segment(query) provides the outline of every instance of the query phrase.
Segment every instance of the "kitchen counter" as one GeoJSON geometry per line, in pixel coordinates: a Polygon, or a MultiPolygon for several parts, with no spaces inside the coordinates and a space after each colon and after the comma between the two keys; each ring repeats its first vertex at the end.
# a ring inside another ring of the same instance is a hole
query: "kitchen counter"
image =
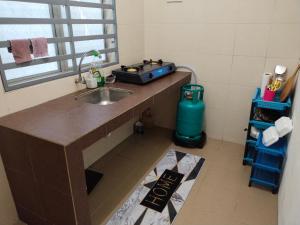
{"type": "MultiPolygon", "coordinates": [[[[82,151],[98,141],[112,131],[116,129],[129,120],[138,116],[149,107],[163,105],[160,100],[172,97],[174,101],[178,101],[180,86],[190,82],[191,74],[184,72],[177,72],[143,86],[123,83],[116,83],[108,86],[130,90],[134,93],[111,105],[102,106],[75,100],[75,97],[88,90],[76,92],[31,108],[0,118],[0,152],[18,213],[20,219],[29,225],[47,225],[51,224],[76,225],[92,225],[90,210],[89,212],[88,196],[86,192],[86,181],[82,151]]],[[[168,112],[176,112],[176,104],[168,108],[168,112]]]]}
{"type": "Polygon", "coordinates": [[[0,126],[8,128],[54,143],[64,146],[68,146],[85,137],[94,132],[105,135],[118,125],[116,120],[120,120],[134,116],[143,104],[151,105],[155,100],[152,98],[171,87],[178,87],[190,80],[190,73],[182,72],[177,72],[146,85],[138,85],[122,83],[116,83],[108,86],[126,89],[133,91],[133,94],[111,105],[104,106],[76,101],[74,97],[83,92],[76,92],[28,109],[0,118],[0,126]]]}

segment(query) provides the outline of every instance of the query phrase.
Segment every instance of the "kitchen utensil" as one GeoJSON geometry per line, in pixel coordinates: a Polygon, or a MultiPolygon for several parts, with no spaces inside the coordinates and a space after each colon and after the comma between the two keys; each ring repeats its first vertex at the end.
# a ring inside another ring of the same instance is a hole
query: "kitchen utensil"
{"type": "Polygon", "coordinates": [[[277,65],[275,68],[275,74],[280,76],[285,74],[287,71],[287,67],[286,67],[282,65],[277,65]]]}
{"type": "Polygon", "coordinates": [[[298,73],[300,69],[300,65],[299,63],[293,75],[290,77],[289,78],[286,83],[281,93],[280,97],[280,101],[282,102],[286,101],[286,99],[290,96],[293,91],[294,91],[296,82],[298,77],[298,73]]]}

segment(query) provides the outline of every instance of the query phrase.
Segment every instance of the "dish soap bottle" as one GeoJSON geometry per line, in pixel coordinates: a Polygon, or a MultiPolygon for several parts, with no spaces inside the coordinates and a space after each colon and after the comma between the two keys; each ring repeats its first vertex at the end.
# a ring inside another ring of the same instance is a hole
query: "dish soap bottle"
{"type": "Polygon", "coordinates": [[[101,61],[99,61],[99,57],[101,60],[101,55],[97,52],[95,50],[95,53],[93,53],[94,58],[92,64],[91,62],[90,72],[93,76],[93,77],[97,79],[97,83],[98,87],[103,87],[105,83],[105,79],[102,73],[101,72],[101,61]]]}

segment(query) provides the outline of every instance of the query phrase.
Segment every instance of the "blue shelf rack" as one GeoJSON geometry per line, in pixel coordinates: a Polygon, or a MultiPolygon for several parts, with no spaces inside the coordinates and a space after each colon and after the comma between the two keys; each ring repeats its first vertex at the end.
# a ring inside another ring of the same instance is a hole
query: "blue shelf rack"
{"type": "Polygon", "coordinates": [[[256,107],[260,108],[271,109],[281,111],[287,110],[291,108],[292,103],[291,98],[288,98],[286,102],[280,102],[280,93],[278,92],[275,97],[274,101],[265,101],[260,97],[261,91],[261,89],[257,87],[256,92],[252,100],[256,107]]]}
{"type": "Polygon", "coordinates": [[[262,132],[271,126],[274,126],[274,122],[266,122],[257,120],[253,117],[257,108],[265,109],[269,109],[274,112],[281,116],[289,116],[292,104],[291,97],[285,102],[280,102],[279,97],[280,97],[280,93],[277,94],[273,102],[264,101],[260,96],[261,91],[258,87],[253,98],[252,97],[252,102],[249,122],[247,132],[247,138],[245,146],[245,151],[243,161],[243,165],[247,165],[252,166],[251,174],[249,182],[249,186],[256,185],[260,185],[271,189],[274,194],[278,192],[284,162],[286,153],[287,143],[286,137],[279,140],[280,141],[269,147],[265,147],[262,142],[262,132]],[[250,134],[251,127],[255,127],[261,132],[258,139],[254,139],[250,134]]]}
{"type": "Polygon", "coordinates": [[[268,188],[271,188],[274,194],[278,192],[281,177],[283,169],[283,165],[286,153],[287,145],[287,138],[281,138],[278,142],[273,145],[269,147],[264,146],[262,142],[262,133],[261,133],[256,143],[254,156],[249,184],[250,187],[252,184],[261,185],[268,188]]]}

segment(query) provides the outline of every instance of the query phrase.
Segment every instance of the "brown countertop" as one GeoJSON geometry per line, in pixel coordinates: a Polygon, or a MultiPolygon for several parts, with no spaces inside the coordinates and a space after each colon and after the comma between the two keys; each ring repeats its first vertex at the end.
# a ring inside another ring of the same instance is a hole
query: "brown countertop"
{"type": "Polygon", "coordinates": [[[174,87],[178,88],[182,84],[189,82],[191,75],[185,72],[177,72],[146,85],[138,85],[122,83],[116,83],[109,86],[132,90],[133,94],[125,98],[114,104],[105,106],[96,105],[75,100],[75,96],[81,92],[73,93],[31,108],[0,118],[0,126],[6,128],[10,129],[41,139],[64,146],[69,146],[76,143],[80,140],[87,139],[92,139],[85,141],[87,143],[78,147],[86,147],[102,135],[103,136],[117,127],[112,122],[119,119],[133,117],[135,111],[142,105],[147,103],[153,103],[155,96],[170,88],[174,87]],[[90,138],[92,136],[95,138],[90,138]]]}

